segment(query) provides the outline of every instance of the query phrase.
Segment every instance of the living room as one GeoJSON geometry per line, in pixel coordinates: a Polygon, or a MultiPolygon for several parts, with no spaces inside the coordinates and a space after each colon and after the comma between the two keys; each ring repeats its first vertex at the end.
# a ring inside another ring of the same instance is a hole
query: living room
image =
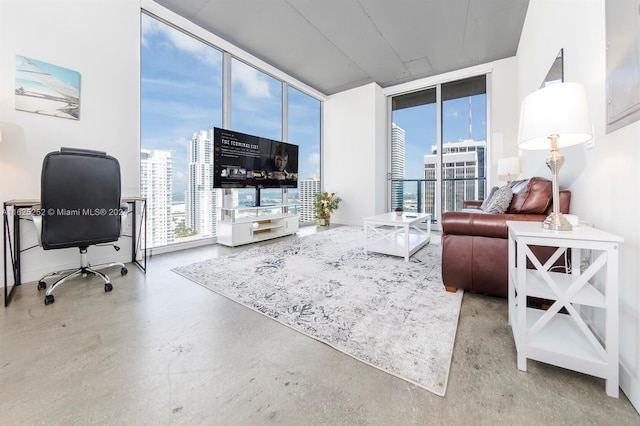
{"type": "MultiPolygon", "coordinates": [[[[623,188],[637,189],[640,179],[640,148],[636,145],[640,135],[640,122],[636,121],[609,133],[606,128],[606,41],[604,0],[575,1],[533,0],[529,5],[517,52],[513,57],[404,84],[400,87],[384,88],[372,83],[326,97],[323,108],[323,187],[338,192],[345,201],[331,219],[336,224],[362,226],[362,218],[387,210],[386,175],[378,171],[387,169],[387,96],[400,92],[482,72],[491,72],[490,100],[491,180],[497,182],[497,161],[501,158],[519,155],[517,144],[519,106],[524,97],[539,88],[551,61],[561,48],[564,52],[564,81],[581,82],[586,87],[593,124],[595,148],[585,152],[585,165],[571,185],[571,212],[601,229],[621,236],[619,268],[620,316],[620,385],[622,392],[636,408],[640,406],[640,293],[637,288],[640,252],[640,227],[631,215],[638,210],[638,201],[623,188]],[[356,153],[360,161],[352,161],[356,153]]],[[[161,9],[155,2],[132,0],[108,1],[72,1],[5,0],[0,3],[0,76],[3,93],[0,97],[0,179],[3,183],[0,192],[2,200],[39,198],[41,160],[46,153],[71,144],[106,151],[120,160],[124,196],[137,196],[140,192],[140,6],[161,9]],[[15,56],[22,54],[80,70],[82,75],[82,119],[75,121],[44,117],[15,110],[14,102],[15,56]]],[[[33,258],[23,271],[26,282],[34,280],[42,273],[77,261],[57,253],[33,258]]],[[[107,248],[100,248],[106,257],[127,261],[132,255],[125,248],[114,257],[107,248]]],[[[523,152],[523,170],[538,170],[538,166],[523,152]]],[[[2,321],[9,322],[13,312],[10,307],[3,311],[2,321]]],[[[506,368],[515,368],[515,360],[505,360],[506,368]]],[[[42,328],[47,326],[46,312],[41,316],[42,328]]],[[[247,331],[232,329],[231,334],[247,331]]],[[[59,386],[64,387],[64,378],[60,378],[59,386]]],[[[34,295],[40,305],[42,297],[34,295]]]]}

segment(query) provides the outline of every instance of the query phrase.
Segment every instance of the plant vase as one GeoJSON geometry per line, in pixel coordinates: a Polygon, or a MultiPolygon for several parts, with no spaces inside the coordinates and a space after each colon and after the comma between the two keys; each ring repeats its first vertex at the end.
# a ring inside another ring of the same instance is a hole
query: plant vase
{"type": "Polygon", "coordinates": [[[327,218],[318,218],[317,222],[319,226],[329,226],[330,224],[330,217],[325,217],[327,218]]]}

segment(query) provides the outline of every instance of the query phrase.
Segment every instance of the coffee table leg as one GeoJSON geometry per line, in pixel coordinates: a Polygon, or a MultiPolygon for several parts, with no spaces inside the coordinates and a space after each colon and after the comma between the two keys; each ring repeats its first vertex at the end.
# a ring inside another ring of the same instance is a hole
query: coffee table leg
{"type": "Polygon", "coordinates": [[[409,256],[410,246],[409,242],[410,234],[410,227],[407,223],[404,227],[404,244],[405,258],[405,262],[409,262],[409,256]]]}

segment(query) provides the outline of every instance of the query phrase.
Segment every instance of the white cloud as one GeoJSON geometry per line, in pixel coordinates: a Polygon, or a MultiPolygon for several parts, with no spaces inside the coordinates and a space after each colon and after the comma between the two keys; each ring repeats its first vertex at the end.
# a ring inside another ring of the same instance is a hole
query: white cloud
{"type": "Polygon", "coordinates": [[[320,154],[315,152],[313,153],[307,157],[307,162],[311,165],[315,166],[319,166],[320,164],[320,154]]]}
{"type": "Polygon", "coordinates": [[[152,18],[143,14],[142,25],[142,45],[147,47],[151,37],[158,36],[159,39],[163,39],[171,47],[191,55],[201,62],[205,64],[217,66],[220,65],[221,56],[219,51],[197,39],[152,18]]]}
{"type": "Polygon", "coordinates": [[[232,77],[232,81],[239,84],[247,96],[253,98],[270,98],[271,96],[268,83],[264,74],[254,68],[247,65],[239,61],[233,61],[232,77]]]}

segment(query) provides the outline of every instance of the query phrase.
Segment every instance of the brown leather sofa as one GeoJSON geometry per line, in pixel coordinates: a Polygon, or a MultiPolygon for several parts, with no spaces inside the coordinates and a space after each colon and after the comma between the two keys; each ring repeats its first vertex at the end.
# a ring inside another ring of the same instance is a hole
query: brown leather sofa
{"type": "MultiPolygon", "coordinates": [[[[509,184],[513,192],[513,197],[507,211],[502,214],[490,214],[480,210],[481,201],[465,201],[463,210],[456,212],[444,212],[442,219],[442,278],[447,291],[455,291],[459,288],[479,293],[503,297],[508,296],[508,231],[506,220],[542,222],[553,209],[552,202],[552,182],[539,176],[512,182],[509,184]]],[[[567,191],[560,191],[560,211],[565,214],[569,212],[571,193],[567,191]]],[[[544,255],[544,250],[534,250],[535,255],[547,259],[552,252],[547,249],[548,254],[544,255]]]]}

